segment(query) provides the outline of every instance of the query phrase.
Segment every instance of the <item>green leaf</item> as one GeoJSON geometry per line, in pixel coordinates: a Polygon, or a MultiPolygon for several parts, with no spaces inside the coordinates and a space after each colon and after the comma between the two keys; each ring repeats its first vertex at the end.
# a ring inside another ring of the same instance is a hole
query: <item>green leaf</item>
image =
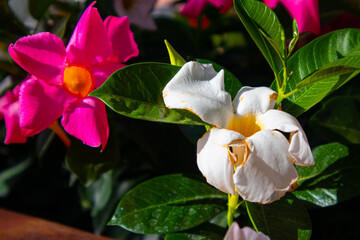
{"type": "Polygon", "coordinates": [[[331,98],[330,100],[326,101],[321,110],[319,111],[310,118],[311,122],[322,135],[329,135],[329,130],[336,135],[344,138],[351,143],[356,144],[360,144],[360,123],[359,110],[360,102],[359,98],[347,96],[341,96],[339,97],[331,98]]]}
{"type": "Polygon", "coordinates": [[[204,59],[197,59],[196,61],[200,63],[211,63],[213,66],[216,72],[219,72],[222,68],[224,71],[224,80],[225,90],[231,94],[232,98],[234,98],[239,90],[242,86],[242,85],[236,76],[221,66],[214,62],[204,59]]]}
{"type": "Polygon", "coordinates": [[[28,5],[29,11],[32,16],[38,20],[40,20],[43,16],[45,12],[48,8],[54,1],[55,0],[28,0],[28,5]]]}
{"type": "Polygon", "coordinates": [[[187,62],[182,57],[171,45],[167,40],[163,41],[165,42],[168,52],[170,60],[171,65],[180,66],[180,67],[184,65],[187,62]]]}
{"type": "Polygon", "coordinates": [[[205,223],[193,229],[184,232],[169,234],[166,235],[165,240],[216,240],[223,239],[226,233],[226,229],[225,229],[213,224],[205,223]]]}
{"type": "Polygon", "coordinates": [[[323,145],[313,150],[313,154],[315,159],[315,166],[309,167],[297,167],[299,174],[299,181],[301,185],[294,193],[297,198],[317,206],[325,207],[330,206],[349,199],[360,194],[360,177],[359,173],[360,169],[360,164],[358,160],[358,156],[353,156],[349,155],[349,149],[344,145],[337,143],[333,143],[331,144],[323,145]]]}
{"type": "Polygon", "coordinates": [[[297,22],[295,18],[293,20],[293,37],[290,42],[289,44],[288,51],[288,57],[290,56],[299,38],[299,32],[297,22]]]}
{"type": "Polygon", "coordinates": [[[284,46],[281,35],[282,35],[283,29],[275,13],[271,9],[261,2],[254,0],[234,0],[234,6],[236,11],[240,19],[244,25],[250,35],[268,62],[273,71],[277,73],[281,70],[282,66],[281,59],[277,50],[272,46],[275,44],[282,47],[284,46]],[[271,44],[268,40],[269,37],[274,44],[271,44]],[[261,31],[265,34],[268,38],[261,33],[261,31]]]}
{"type": "Polygon", "coordinates": [[[168,175],[155,178],[142,183],[137,186],[125,195],[120,202],[112,218],[108,225],[118,225],[130,231],[138,233],[155,233],[159,234],[176,232],[189,229],[207,221],[218,214],[226,208],[227,195],[213,188],[206,183],[199,181],[192,177],[178,174],[174,175],[168,175]]]}
{"type": "MultiPolygon", "coordinates": [[[[289,60],[287,64],[288,73],[290,73],[290,79],[286,91],[287,93],[295,89],[298,84],[313,73],[320,69],[332,68],[338,66],[344,66],[356,68],[360,68],[360,29],[342,29],[344,30],[335,31],[314,40],[296,52],[289,60]]],[[[297,117],[320,101],[326,96],[344,84],[356,75],[359,71],[355,71],[349,73],[331,77],[325,79],[314,83],[301,89],[282,102],[282,109],[287,112],[297,117]]]]}
{"type": "Polygon", "coordinates": [[[290,194],[287,194],[286,196],[279,200],[270,204],[263,205],[247,202],[246,203],[247,208],[258,230],[269,236],[273,240],[277,239],[281,240],[285,239],[289,240],[294,239],[302,239],[300,240],[310,239],[311,233],[311,220],[306,209],[299,200],[298,200],[290,194]]]}
{"type": "Polygon", "coordinates": [[[97,178],[102,174],[107,171],[115,167],[119,160],[120,153],[117,144],[116,138],[110,135],[108,143],[103,152],[101,152],[101,148],[94,148],[90,147],[75,139],[72,139],[71,144],[68,150],[65,158],[66,164],[69,170],[78,177],[81,183],[88,186],[97,178]]]}
{"type": "Polygon", "coordinates": [[[202,125],[206,124],[202,120],[192,113],[186,110],[168,109],[163,102],[162,91],[165,86],[179,70],[180,67],[162,63],[141,63],[128,66],[121,69],[112,74],[102,86],[91,93],[89,95],[97,97],[103,101],[113,110],[118,113],[128,117],[152,121],[170,123],[198,125],[202,125]]]}
{"type": "Polygon", "coordinates": [[[340,65],[341,66],[324,67],[320,69],[319,69],[312,73],[303,80],[296,85],[296,88],[299,89],[306,87],[310,85],[328,78],[340,75],[352,73],[356,71],[360,70],[360,68],[340,65]]]}

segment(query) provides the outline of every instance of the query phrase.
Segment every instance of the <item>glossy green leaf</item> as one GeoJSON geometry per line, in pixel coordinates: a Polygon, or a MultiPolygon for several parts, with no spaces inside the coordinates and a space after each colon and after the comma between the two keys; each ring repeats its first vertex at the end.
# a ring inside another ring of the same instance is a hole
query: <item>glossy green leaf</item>
{"type": "Polygon", "coordinates": [[[247,209],[253,220],[258,230],[269,236],[273,240],[281,240],[285,239],[289,240],[293,239],[300,240],[310,239],[312,228],[311,220],[306,209],[299,200],[298,200],[290,194],[288,194],[281,199],[270,204],[264,205],[246,202],[247,209]]]}
{"type": "Polygon", "coordinates": [[[113,110],[118,113],[129,117],[151,121],[182,124],[202,125],[206,124],[202,120],[192,113],[186,110],[168,109],[163,102],[162,91],[165,86],[179,70],[180,67],[162,63],[140,63],[128,66],[121,69],[112,74],[102,86],[91,93],[90,95],[100,98],[103,101],[113,110]]]}
{"type": "Polygon", "coordinates": [[[165,42],[167,49],[169,55],[170,61],[171,64],[177,66],[182,66],[187,62],[182,57],[171,45],[166,39],[165,42]]]}
{"type": "Polygon", "coordinates": [[[226,229],[213,224],[206,223],[197,227],[184,232],[175,233],[169,234],[166,235],[165,240],[218,240],[223,239],[226,233],[226,229]]]}
{"type": "Polygon", "coordinates": [[[336,97],[329,100],[323,105],[321,110],[316,113],[311,119],[311,122],[322,135],[329,135],[329,130],[336,135],[339,136],[339,135],[351,143],[356,144],[360,144],[360,105],[360,101],[357,97],[343,96],[339,96],[341,97],[336,97]]]}
{"type": "MultiPolygon", "coordinates": [[[[344,30],[335,31],[314,40],[296,52],[288,61],[287,67],[290,78],[286,91],[287,93],[295,89],[299,83],[319,69],[340,66],[344,66],[356,68],[360,68],[360,29],[342,29],[344,30]]],[[[320,101],[326,96],[344,84],[356,75],[359,71],[354,71],[344,75],[330,77],[310,85],[301,89],[282,103],[282,109],[287,112],[297,117],[320,101]]]]}
{"type": "Polygon", "coordinates": [[[357,156],[349,156],[349,149],[344,145],[337,143],[333,143],[318,147],[312,151],[316,162],[315,166],[309,167],[297,167],[299,175],[299,183],[302,185],[293,193],[297,198],[321,207],[331,206],[340,202],[351,198],[360,194],[360,163],[357,156]]]}
{"type": "Polygon", "coordinates": [[[254,0],[234,0],[234,6],[236,11],[240,19],[244,25],[250,35],[268,62],[270,66],[274,72],[278,72],[282,69],[281,59],[278,52],[261,32],[261,31],[273,41],[278,46],[283,47],[284,45],[281,35],[282,35],[283,29],[275,13],[271,9],[261,2],[254,0]]]}
{"type": "Polygon", "coordinates": [[[198,59],[195,61],[202,63],[211,63],[213,66],[216,72],[219,72],[222,68],[224,71],[224,80],[225,90],[230,93],[233,99],[242,86],[241,82],[238,79],[238,78],[229,71],[224,68],[216,63],[205,59],[198,59]]]}
{"type": "Polygon", "coordinates": [[[101,148],[94,148],[90,147],[75,139],[73,139],[65,157],[66,164],[69,170],[78,177],[81,183],[87,186],[90,184],[103,173],[115,167],[119,160],[120,155],[119,150],[116,139],[110,136],[108,143],[103,152],[101,152],[101,148]]]}
{"type": "Polygon", "coordinates": [[[360,70],[360,68],[348,66],[333,66],[331,67],[327,67],[319,69],[314,72],[307,77],[296,85],[296,88],[299,89],[303,88],[315,83],[331,77],[352,73],[360,70]]]}
{"type": "Polygon", "coordinates": [[[170,233],[187,230],[207,221],[218,214],[226,208],[227,195],[213,188],[206,183],[199,181],[195,178],[179,174],[174,175],[168,175],[155,178],[142,183],[137,186],[125,195],[120,202],[112,218],[108,225],[118,225],[130,231],[138,233],[158,233],[156,234],[170,233]]]}

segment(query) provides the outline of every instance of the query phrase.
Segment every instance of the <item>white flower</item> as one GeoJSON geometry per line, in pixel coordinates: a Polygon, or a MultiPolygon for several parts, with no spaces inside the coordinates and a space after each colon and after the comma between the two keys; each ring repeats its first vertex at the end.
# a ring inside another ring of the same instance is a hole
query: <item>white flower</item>
{"type": "Polygon", "coordinates": [[[298,175],[293,165],[307,166],[315,164],[305,133],[296,118],[285,112],[273,109],[277,98],[277,93],[269,88],[265,87],[254,88],[250,87],[242,87],[232,102],[229,93],[224,90],[224,71],[215,72],[211,64],[202,64],[195,62],[187,62],[164,88],[163,93],[165,105],[169,108],[186,109],[196,114],[204,121],[217,127],[205,133],[203,137],[198,140],[197,147],[197,165],[209,183],[224,192],[232,194],[239,194],[244,200],[262,203],[269,203],[279,199],[296,184],[298,175]],[[286,138],[282,133],[290,133],[290,139],[286,138]]]}
{"type": "Polygon", "coordinates": [[[252,229],[248,227],[240,228],[238,224],[235,221],[231,226],[227,232],[225,237],[224,240],[270,240],[270,238],[261,232],[257,232],[252,229]]]}

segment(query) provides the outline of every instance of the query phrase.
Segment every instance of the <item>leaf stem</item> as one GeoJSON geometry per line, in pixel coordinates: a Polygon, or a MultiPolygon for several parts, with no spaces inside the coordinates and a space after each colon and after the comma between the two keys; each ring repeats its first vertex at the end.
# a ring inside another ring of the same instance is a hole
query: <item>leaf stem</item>
{"type": "Polygon", "coordinates": [[[248,206],[248,204],[249,203],[245,202],[246,207],[249,218],[252,223],[253,226],[256,231],[259,232],[259,231],[252,217],[250,210],[248,206]]]}

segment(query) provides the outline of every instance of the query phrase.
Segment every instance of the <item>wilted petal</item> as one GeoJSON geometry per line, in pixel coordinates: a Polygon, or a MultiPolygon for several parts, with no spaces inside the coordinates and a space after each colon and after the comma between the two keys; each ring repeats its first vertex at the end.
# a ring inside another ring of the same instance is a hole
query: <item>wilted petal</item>
{"type": "Polygon", "coordinates": [[[61,123],[65,130],[70,134],[83,141],[84,144],[94,147],[99,147],[101,144],[103,150],[106,146],[109,134],[109,130],[106,112],[105,105],[102,101],[94,97],[88,97],[71,103],[66,106],[61,123]]]}
{"type": "Polygon", "coordinates": [[[5,122],[6,130],[6,135],[4,143],[6,144],[17,143],[25,143],[27,139],[26,138],[26,137],[22,135],[21,130],[19,124],[19,104],[18,99],[14,96],[10,90],[8,90],[0,99],[0,119],[4,118],[5,122]]]}
{"type": "Polygon", "coordinates": [[[263,130],[246,139],[250,149],[250,153],[245,163],[237,168],[234,175],[234,181],[237,190],[244,200],[262,203],[270,203],[281,198],[290,189],[292,184],[296,182],[298,175],[292,163],[288,152],[289,144],[286,138],[280,133],[276,131],[267,130],[263,130]]]}
{"type": "Polygon", "coordinates": [[[121,63],[125,62],[133,57],[138,56],[139,51],[132,32],[130,29],[129,19],[126,17],[119,18],[119,17],[110,16],[105,19],[104,23],[108,33],[111,42],[112,50],[112,54],[109,60],[121,63]]]}
{"type": "Polygon", "coordinates": [[[8,51],[13,60],[18,64],[26,71],[33,75],[50,83],[57,84],[62,83],[62,73],[65,67],[65,47],[61,39],[55,35],[47,32],[43,32],[21,38],[14,43],[9,45],[8,51]]]}
{"type": "Polygon", "coordinates": [[[168,108],[185,109],[194,113],[206,122],[223,128],[226,127],[234,115],[234,113],[230,94],[224,90],[224,72],[222,69],[220,72],[216,73],[211,64],[202,64],[195,62],[187,62],[166,86],[163,91],[163,95],[165,104],[168,108]]]}
{"type": "Polygon", "coordinates": [[[96,3],[94,1],[85,11],[81,17],[75,28],[71,38],[67,46],[66,51],[66,60],[69,65],[76,65],[89,66],[94,63],[100,60],[103,60],[110,56],[112,51],[111,48],[111,43],[109,38],[104,24],[96,8],[91,7],[96,3]]]}
{"type": "Polygon", "coordinates": [[[66,98],[66,94],[64,89],[62,87],[49,84],[43,81],[33,78],[24,82],[23,82],[20,88],[19,98],[20,108],[20,125],[22,132],[25,136],[31,136],[47,128],[56,120],[61,116],[63,109],[63,105],[66,98]]]}
{"type": "Polygon", "coordinates": [[[231,160],[228,145],[235,141],[239,140],[240,141],[244,139],[242,135],[236,132],[225,129],[214,128],[204,134],[204,136],[198,140],[197,147],[197,164],[199,168],[202,173],[206,178],[207,182],[222,191],[227,193],[236,194],[235,190],[235,186],[233,180],[234,169],[234,165],[231,160]]]}
{"type": "Polygon", "coordinates": [[[300,124],[295,117],[285,112],[277,110],[269,110],[264,114],[258,117],[264,125],[266,129],[276,129],[283,132],[291,133],[290,141],[289,152],[293,160],[296,165],[305,166],[313,165],[315,164],[311,150],[308,141],[304,132],[300,124]]]}
{"type": "Polygon", "coordinates": [[[270,240],[270,238],[261,232],[257,232],[254,230],[248,227],[240,228],[236,221],[231,226],[227,232],[226,236],[225,236],[224,240],[270,240]]]}
{"type": "Polygon", "coordinates": [[[270,109],[273,109],[278,95],[275,91],[267,87],[251,87],[245,86],[240,89],[235,97],[233,101],[235,111],[237,115],[244,116],[250,114],[255,115],[263,113],[270,109]]]}
{"type": "Polygon", "coordinates": [[[316,34],[320,32],[320,20],[319,11],[318,0],[265,0],[264,3],[273,8],[277,5],[279,1],[285,7],[292,17],[296,19],[298,26],[300,34],[301,33],[309,31],[316,34]]]}

